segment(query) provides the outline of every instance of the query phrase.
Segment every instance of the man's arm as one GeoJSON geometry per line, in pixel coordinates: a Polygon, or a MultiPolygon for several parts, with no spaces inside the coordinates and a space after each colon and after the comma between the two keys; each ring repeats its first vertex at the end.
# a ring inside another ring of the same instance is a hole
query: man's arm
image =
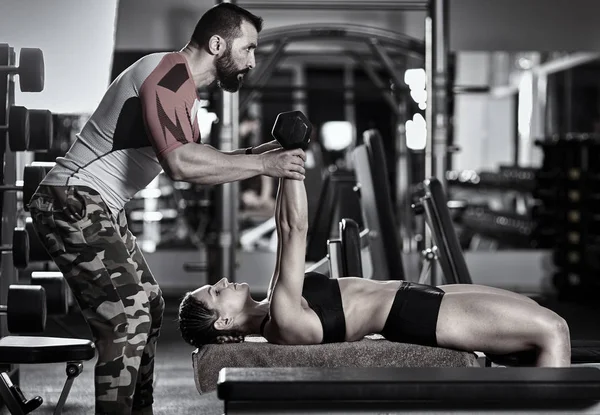
{"type": "Polygon", "coordinates": [[[305,171],[303,166],[305,155],[301,149],[287,150],[280,149],[259,155],[232,155],[226,154],[207,145],[191,143],[177,148],[165,155],[161,161],[164,171],[174,180],[209,185],[214,185],[246,179],[262,174],[273,177],[283,177],[296,180],[303,180],[305,171]]]}
{"type": "Polygon", "coordinates": [[[201,144],[189,144],[177,148],[166,155],[161,163],[166,172],[173,180],[208,185],[214,185],[247,179],[265,173],[265,166],[261,158],[248,155],[230,155],[217,150],[210,146],[201,144]]]}
{"type": "Polygon", "coordinates": [[[166,174],[173,179],[201,184],[212,185],[246,179],[262,174],[302,179],[304,171],[303,162],[295,165],[292,161],[297,162],[298,158],[286,153],[253,155],[239,154],[227,154],[200,143],[199,125],[191,121],[190,114],[196,99],[196,89],[183,64],[174,56],[168,55],[143,83],[139,93],[143,116],[149,140],[166,174]]]}
{"type": "MultiPolygon", "coordinates": [[[[248,154],[257,155],[262,154],[268,151],[281,148],[281,144],[275,140],[270,141],[255,147],[244,148],[238,149],[232,151],[222,152],[222,153],[230,155],[241,155],[248,154]],[[248,150],[251,150],[249,154],[248,150]]],[[[209,147],[214,148],[213,145],[209,147]]]]}

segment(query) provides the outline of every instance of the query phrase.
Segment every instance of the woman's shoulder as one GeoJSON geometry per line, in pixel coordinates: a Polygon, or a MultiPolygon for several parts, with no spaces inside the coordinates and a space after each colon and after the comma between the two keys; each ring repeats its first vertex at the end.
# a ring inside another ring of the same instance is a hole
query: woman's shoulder
{"type": "Polygon", "coordinates": [[[294,320],[279,321],[275,318],[269,318],[265,323],[262,331],[262,335],[267,341],[277,344],[297,345],[306,344],[317,344],[322,341],[323,333],[321,322],[311,309],[303,309],[299,316],[295,316],[294,320]]]}

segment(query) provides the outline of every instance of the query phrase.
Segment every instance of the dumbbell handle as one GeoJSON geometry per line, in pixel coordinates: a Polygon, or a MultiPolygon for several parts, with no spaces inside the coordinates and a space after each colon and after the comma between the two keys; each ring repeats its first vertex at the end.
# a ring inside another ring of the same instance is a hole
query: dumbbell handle
{"type": "Polygon", "coordinates": [[[23,189],[23,185],[17,184],[13,184],[15,185],[0,185],[0,192],[3,191],[22,191],[23,189]]]}
{"type": "Polygon", "coordinates": [[[19,71],[19,67],[12,65],[0,65],[0,73],[16,73],[19,71]]]}

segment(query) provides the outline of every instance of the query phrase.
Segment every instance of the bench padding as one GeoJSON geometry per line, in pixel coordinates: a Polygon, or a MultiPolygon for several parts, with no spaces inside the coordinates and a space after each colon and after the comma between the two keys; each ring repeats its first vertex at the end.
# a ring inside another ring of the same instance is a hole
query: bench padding
{"type": "Polygon", "coordinates": [[[0,363],[21,364],[59,363],[73,361],[86,361],[95,357],[95,346],[91,340],[83,339],[25,336],[7,336],[0,339],[0,363]]]}
{"type": "Polygon", "coordinates": [[[192,355],[195,380],[198,391],[202,394],[216,389],[218,374],[221,369],[227,367],[392,367],[480,367],[475,354],[446,349],[391,342],[378,335],[373,335],[356,342],[295,346],[278,345],[269,343],[261,336],[249,336],[244,343],[216,345],[206,345],[194,351],[192,355]]]}

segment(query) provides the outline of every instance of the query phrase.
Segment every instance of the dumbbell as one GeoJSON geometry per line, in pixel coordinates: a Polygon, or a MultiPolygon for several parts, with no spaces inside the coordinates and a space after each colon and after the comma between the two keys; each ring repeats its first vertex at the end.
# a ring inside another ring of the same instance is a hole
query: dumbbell
{"type": "Polygon", "coordinates": [[[43,287],[39,285],[10,285],[8,291],[7,305],[0,305],[0,315],[4,315],[7,317],[8,329],[11,333],[27,334],[44,332],[45,328],[47,316],[47,308],[45,291],[43,287]]]}
{"type": "Polygon", "coordinates": [[[30,284],[34,286],[41,286],[45,292],[47,311],[47,315],[58,315],[62,316],[68,314],[69,306],[69,296],[70,292],[67,284],[61,272],[43,271],[35,271],[31,273],[31,279],[30,284]]]}
{"type": "Polygon", "coordinates": [[[22,228],[15,228],[13,232],[12,245],[0,245],[0,253],[5,252],[12,252],[13,266],[19,269],[23,269],[27,268],[29,261],[29,239],[27,231],[22,228]]]}
{"type": "Polygon", "coordinates": [[[26,218],[26,223],[25,228],[29,238],[29,262],[47,262],[52,260],[40,238],[35,229],[31,217],[26,218]]]}
{"type": "MultiPolygon", "coordinates": [[[[42,50],[38,48],[21,48],[19,55],[19,66],[11,65],[0,65],[0,73],[2,74],[19,75],[19,80],[20,90],[23,92],[41,92],[44,88],[45,74],[44,59],[42,50]]],[[[4,44],[0,46],[4,48],[9,46],[4,44]]]]}
{"type": "Polygon", "coordinates": [[[306,116],[300,111],[291,111],[278,114],[272,129],[272,136],[281,144],[284,149],[294,149],[299,148],[306,150],[310,142],[310,138],[312,133],[312,125],[306,116]]]}
{"type": "Polygon", "coordinates": [[[17,191],[23,191],[23,202],[25,210],[28,210],[27,205],[40,183],[48,172],[55,164],[54,162],[34,162],[30,165],[25,166],[24,171],[22,184],[17,183],[13,185],[11,184],[0,185],[0,192],[17,191]]]}
{"type": "Polygon", "coordinates": [[[46,151],[51,148],[54,134],[52,113],[47,110],[32,110],[19,106],[11,106],[8,111],[8,125],[0,126],[0,131],[8,131],[10,149],[14,152],[31,151],[46,151]]]}

